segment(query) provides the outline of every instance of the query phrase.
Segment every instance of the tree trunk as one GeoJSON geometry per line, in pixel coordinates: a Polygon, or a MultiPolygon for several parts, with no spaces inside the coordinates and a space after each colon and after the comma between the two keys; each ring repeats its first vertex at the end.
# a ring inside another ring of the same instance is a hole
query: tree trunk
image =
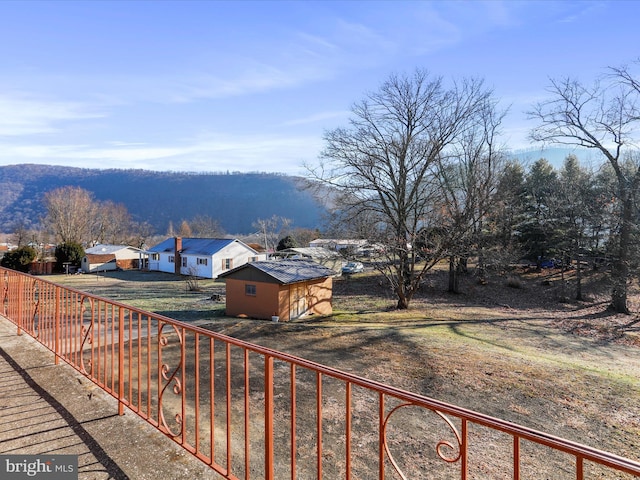
{"type": "Polygon", "coordinates": [[[398,296],[397,309],[408,309],[411,296],[411,272],[412,272],[408,256],[405,251],[399,254],[398,263],[399,261],[398,270],[398,283],[396,291],[398,296]]]}
{"type": "Polygon", "coordinates": [[[451,293],[459,293],[459,271],[455,256],[449,256],[449,278],[448,291],[451,293]]]}
{"type": "Polygon", "coordinates": [[[478,261],[477,265],[476,272],[478,279],[479,284],[486,284],[486,269],[485,260],[484,249],[481,245],[478,251],[478,261]]]}
{"type": "Polygon", "coordinates": [[[576,268],[576,300],[581,301],[584,299],[582,291],[582,273],[581,256],[578,250],[576,253],[576,263],[577,261],[576,268]]]}
{"type": "Polygon", "coordinates": [[[407,297],[399,294],[398,297],[398,301],[396,307],[399,310],[404,310],[409,308],[409,303],[407,297]]]}
{"type": "Polygon", "coordinates": [[[616,258],[613,263],[611,274],[612,282],[611,307],[615,312],[629,314],[630,312],[627,305],[627,282],[629,274],[629,254],[631,238],[631,229],[633,208],[633,204],[629,193],[626,193],[623,204],[622,219],[622,223],[619,236],[619,244],[616,258]]]}

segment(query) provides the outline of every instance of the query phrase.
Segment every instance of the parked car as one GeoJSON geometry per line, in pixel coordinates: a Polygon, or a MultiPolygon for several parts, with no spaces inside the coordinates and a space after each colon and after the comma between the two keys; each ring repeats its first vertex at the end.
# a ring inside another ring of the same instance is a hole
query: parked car
{"type": "Polygon", "coordinates": [[[561,266],[557,260],[553,259],[549,259],[543,258],[545,259],[539,259],[539,263],[540,267],[546,269],[557,268],[561,266]]]}
{"type": "Polygon", "coordinates": [[[360,262],[349,262],[344,266],[342,268],[342,273],[345,274],[350,274],[359,273],[364,271],[364,265],[360,262]]]}

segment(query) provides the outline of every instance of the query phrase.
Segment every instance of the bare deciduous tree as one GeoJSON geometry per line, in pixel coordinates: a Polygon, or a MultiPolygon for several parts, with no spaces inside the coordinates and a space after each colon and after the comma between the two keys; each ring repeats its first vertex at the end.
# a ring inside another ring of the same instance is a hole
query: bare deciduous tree
{"type": "Polygon", "coordinates": [[[498,186],[498,175],[503,163],[503,153],[498,144],[499,129],[505,113],[497,111],[495,103],[487,101],[479,114],[478,121],[469,125],[466,129],[452,145],[451,151],[438,162],[437,177],[443,200],[443,208],[446,214],[441,216],[440,227],[450,233],[446,247],[446,252],[449,257],[449,292],[459,293],[459,272],[466,269],[466,260],[472,255],[478,255],[478,273],[484,282],[485,264],[484,254],[485,242],[483,237],[484,223],[490,209],[492,198],[498,186]]]}
{"type": "Polygon", "coordinates": [[[600,152],[614,170],[617,181],[617,199],[620,205],[620,219],[618,231],[612,233],[616,239],[617,250],[612,268],[612,282],[611,307],[618,313],[629,313],[627,302],[627,284],[629,277],[630,251],[634,221],[636,191],[640,185],[640,164],[637,160],[637,144],[640,127],[640,85],[636,77],[628,67],[610,69],[610,74],[589,87],[574,79],[566,78],[552,81],[548,90],[550,98],[535,105],[529,116],[539,122],[530,135],[534,141],[585,147],[600,152]],[[633,168],[625,168],[625,162],[633,162],[633,168]]]}
{"type": "Polygon", "coordinates": [[[60,243],[76,243],[81,244],[89,239],[96,216],[96,204],[91,193],[79,187],[66,186],[44,193],[44,204],[47,212],[44,223],[60,243]]]}
{"type": "Polygon", "coordinates": [[[96,213],[96,217],[93,227],[92,240],[99,243],[122,244],[128,244],[130,240],[132,231],[132,219],[130,214],[124,204],[117,204],[111,201],[106,201],[97,204],[95,209],[96,213]]]}
{"type": "Polygon", "coordinates": [[[441,78],[432,78],[426,71],[416,70],[413,75],[392,75],[383,83],[378,91],[368,94],[365,99],[353,106],[349,128],[338,128],[325,133],[326,146],[319,166],[310,168],[311,174],[322,183],[338,189],[342,194],[339,207],[342,220],[349,222],[364,215],[369,219],[370,240],[383,244],[390,261],[380,264],[379,268],[389,281],[398,298],[397,307],[406,310],[426,271],[440,258],[435,254],[430,262],[417,264],[416,250],[412,248],[421,229],[441,213],[438,203],[441,198],[433,177],[438,164],[455,140],[472,125],[476,124],[492,93],[478,80],[465,80],[446,89],[441,78]]]}
{"type": "Polygon", "coordinates": [[[135,247],[143,249],[146,245],[149,240],[154,234],[154,227],[148,222],[134,222],[132,225],[131,236],[129,242],[129,244],[135,247]]]}
{"type": "Polygon", "coordinates": [[[274,215],[270,218],[266,219],[259,219],[252,223],[252,225],[265,243],[264,247],[267,252],[275,250],[279,239],[287,234],[292,222],[290,219],[274,215]]]}
{"type": "Polygon", "coordinates": [[[215,219],[206,215],[198,215],[189,222],[192,232],[192,236],[196,238],[214,238],[224,236],[224,231],[219,222],[215,219]]]}
{"type": "Polygon", "coordinates": [[[134,223],[124,204],[117,204],[111,201],[102,202],[94,200],[92,193],[79,187],[67,186],[47,192],[44,196],[44,204],[47,212],[43,222],[44,226],[51,232],[59,243],[75,243],[85,245],[99,243],[126,244],[136,243],[140,241],[141,236],[148,236],[149,232],[143,233],[143,225],[134,223]]]}
{"type": "Polygon", "coordinates": [[[192,230],[190,225],[188,221],[184,220],[182,220],[178,234],[178,236],[183,237],[192,237],[192,230]]]}

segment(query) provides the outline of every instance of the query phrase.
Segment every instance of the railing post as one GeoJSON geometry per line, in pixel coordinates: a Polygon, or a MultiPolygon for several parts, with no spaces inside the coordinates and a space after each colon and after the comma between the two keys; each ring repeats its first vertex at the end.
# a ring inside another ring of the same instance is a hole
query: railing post
{"type": "Polygon", "coordinates": [[[577,455],[576,460],[576,480],[583,480],[584,478],[584,466],[583,457],[577,455]]]}
{"type": "Polygon", "coordinates": [[[461,440],[460,446],[461,452],[461,480],[467,480],[468,476],[468,428],[467,419],[463,418],[461,420],[461,440]]]}
{"type": "Polygon", "coordinates": [[[22,315],[23,313],[23,298],[24,294],[23,283],[24,275],[18,275],[17,277],[18,283],[16,292],[14,292],[14,297],[17,298],[18,307],[17,328],[17,334],[20,335],[22,334],[21,326],[23,321],[22,315]]]}
{"type": "Polygon", "coordinates": [[[316,372],[316,414],[317,456],[316,460],[317,464],[316,471],[317,469],[317,478],[322,480],[322,461],[323,455],[322,416],[322,376],[320,372],[316,372]]]}
{"type": "Polygon", "coordinates": [[[265,386],[265,473],[265,480],[274,480],[274,447],[273,443],[274,427],[274,423],[273,378],[273,356],[265,356],[265,386]]]}
{"type": "MultiPolygon", "coordinates": [[[[60,347],[60,335],[61,327],[60,329],[61,316],[60,312],[61,294],[62,291],[60,287],[55,286],[55,290],[54,325],[54,361],[55,365],[59,365],[60,347]]],[[[42,308],[46,311],[46,306],[42,308]]]]}
{"type": "Polygon", "coordinates": [[[124,310],[121,306],[117,308],[119,312],[118,319],[118,415],[124,415],[124,373],[124,310]]]}
{"type": "Polygon", "coordinates": [[[384,392],[378,392],[378,418],[379,426],[378,424],[379,433],[378,431],[379,439],[378,451],[379,473],[379,480],[385,480],[385,457],[384,446],[385,440],[384,436],[385,428],[385,417],[384,392]]]}
{"type": "Polygon", "coordinates": [[[520,480],[520,437],[514,435],[513,440],[513,480],[520,480]]]}

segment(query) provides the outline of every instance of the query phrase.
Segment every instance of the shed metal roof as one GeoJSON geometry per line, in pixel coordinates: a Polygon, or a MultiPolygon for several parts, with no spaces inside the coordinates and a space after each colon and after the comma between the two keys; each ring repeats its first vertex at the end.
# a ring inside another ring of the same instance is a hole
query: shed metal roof
{"type": "Polygon", "coordinates": [[[336,275],[335,271],[313,261],[297,259],[289,260],[271,260],[250,262],[220,275],[221,278],[233,276],[234,273],[244,269],[251,268],[256,269],[270,276],[282,284],[287,284],[327,277],[336,275]]]}

